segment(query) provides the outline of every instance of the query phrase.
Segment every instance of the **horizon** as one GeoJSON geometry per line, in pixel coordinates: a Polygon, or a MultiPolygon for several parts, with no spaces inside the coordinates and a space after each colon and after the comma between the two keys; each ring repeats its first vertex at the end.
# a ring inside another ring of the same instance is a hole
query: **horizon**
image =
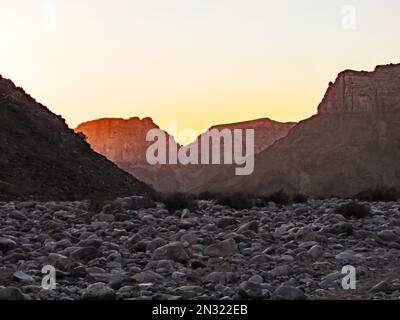
{"type": "Polygon", "coordinates": [[[315,114],[330,81],[334,81],[338,73],[346,69],[372,71],[376,66],[399,62],[400,46],[395,40],[400,24],[395,14],[400,11],[400,3],[390,0],[383,4],[376,0],[322,3],[310,0],[301,3],[286,0],[278,4],[272,1],[245,1],[208,0],[201,2],[172,0],[167,3],[160,0],[149,1],[139,0],[133,1],[119,0],[110,4],[105,1],[84,0],[77,4],[63,0],[35,1],[22,0],[17,3],[7,0],[0,3],[0,11],[8,14],[0,20],[0,34],[4,44],[0,54],[0,73],[25,89],[30,95],[66,120],[71,129],[82,123],[101,118],[151,117],[161,129],[168,131],[168,122],[177,121],[180,129],[188,128],[201,132],[213,126],[266,118],[281,122],[298,122],[315,114]]]}

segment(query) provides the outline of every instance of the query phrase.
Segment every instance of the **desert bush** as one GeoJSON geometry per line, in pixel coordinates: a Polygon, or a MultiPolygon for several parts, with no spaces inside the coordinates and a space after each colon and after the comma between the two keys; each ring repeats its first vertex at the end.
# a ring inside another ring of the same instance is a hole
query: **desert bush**
{"type": "Polygon", "coordinates": [[[280,191],[273,193],[265,197],[264,199],[266,203],[271,202],[281,205],[285,205],[289,204],[291,200],[289,195],[283,190],[280,190],[280,191]]]}
{"type": "Polygon", "coordinates": [[[306,195],[299,193],[298,194],[294,194],[292,197],[292,202],[295,203],[307,203],[308,201],[308,197],[306,195]]]}
{"type": "Polygon", "coordinates": [[[218,204],[228,206],[234,209],[239,210],[246,209],[250,209],[253,205],[251,198],[247,195],[242,193],[236,193],[234,194],[221,196],[217,201],[218,204]]]}
{"type": "Polygon", "coordinates": [[[196,210],[198,209],[197,204],[194,199],[190,196],[183,193],[173,193],[175,194],[164,195],[162,201],[165,205],[167,210],[171,213],[173,213],[178,210],[187,209],[192,210],[190,211],[196,210]]]}
{"type": "Polygon", "coordinates": [[[102,209],[110,199],[105,195],[101,193],[93,193],[89,199],[88,208],[88,212],[91,213],[96,214],[101,212],[103,210],[102,209]]]}
{"type": "Polygon", "coordinates": [[[207,191],[204,191],[197,195],[197,199],[200,200],[217,200],[222,198],[223,196],[223,195],[219,193],[215,193],[207,191]]]}
{"type": "Polygon", "coordinates": [[[393,202],[398,200],[399,198],[399,192],[395,189],[397,188],[388,187],[382,186],[384,187],[378,187],[374,189],[369,189],[361,192],[356,195],[355,198],[362,201],[373,202],[393,202]]]}
{"type": "Polygon", "coordinates": [[[145,195],[145,197],[155,202],[162,202],[164,201],[164,197],[161,193],[152,190],[152,191],[147,192],[145,195]]]}
{"type": "Polygon", "coordinates": [[[369,206],[353,201],[346,204],[344,204],[336,208],[335,213],[338,214],[342,215],[346,218],[348,219],[352,218],[361,219],[366,217],[370,215],[371,214],[371,210],[369,206]]]}

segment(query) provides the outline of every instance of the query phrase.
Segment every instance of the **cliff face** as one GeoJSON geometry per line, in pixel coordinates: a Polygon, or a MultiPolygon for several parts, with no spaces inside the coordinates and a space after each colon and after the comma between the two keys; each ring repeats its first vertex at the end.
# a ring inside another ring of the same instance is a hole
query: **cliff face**
{"type": "Polygon", "coordinates": [[[376,68],[374,72],[364,72],[346,71],[339,74],[335,84],[331,85],[319,107],[319,113],[311,118],[301,122],[291,130],[287,136],[256,156],[254,174],[247,177],[235,177],[233,167],[220,172],[206,184],[191,191],[196,192],[205,190],[223,192],[232,192],[239,191],[260,194],[267,194],[282,189],[292,192],[300,192],[316,196],[351,196],[366,189],[384,185],[400,188],[400,168],[398,164],[400,160],[400,65],[389,65],[376,68]]]}
{"type": "Polygon", "coordinates": [[[90,147],[81,137],[70,130],[63,119],[49,111],[46,107],[38,103],[21,89],[16,87],[11,81],[0,77],[0,198],[25,198],[30,197],[48,199],[81,199],[101,194],[109,197],[142,194],[150,189],[146,185],[138,181],[118,168],[102,156],[92,151],[90,147]]]}
{"type": "Polygon", "coordinates": [[[356,113],[360,112],[369,113],[375,113],[396,112],[400,110],[400,96],[399,92],[400,82],[400,64],[395,65],[379,66],[372,72],[360,72],[348,70],[339,74],[334,84],[330,84],[325,96],[318,108],[318,114],[335,113],[356,113]]]}
{"type": "MultiPolygon", "coordinates": [[[[88,142],[94,150],[102,154],[126,171],[162,192],[187,191],[195,185],[203,184],[214,175],[216,170],[220,170],[221,166],[181,165],[149,165],[146,160],[146,151],[153,142],[145,141],[148,130],[160,128],[149,118],[132,118],[127,120],[121,119],[100,119],[84,123],[78,126],[74,131],[84,133],[88,142]]],[[[282,123],[267,119],[256,120],[215,126],[211,128],[220,130],[227,129],[231,130],[238,129],[255,129],[255,153],[261,152],[286,135],[296,123],[282,123]]],[[[193,144],[198,144],[200,150],[200,136],[193,144]]],[[[168,134],[167,137],[175,141],[168,134]]],[[[180,145],[176,144],[178,150],[180,145]]]]}
{"type": "Polygon", "coordinates": [[[132,165],[140,165],[147,164],[146,157],[146,150],[153,142],[146,141],[146,136],[149,131],[153,129],[159,129],[159,127],[155,124],[151,118],[142,118],[135,117],[126,120],[124,119],[109,118],[96,120],[80,124],[75,130],[75,132],[81,132],[85,134],[88,142],[94,150],[103,155],[115,163],[123,163],[128,162],[132,165]]]}

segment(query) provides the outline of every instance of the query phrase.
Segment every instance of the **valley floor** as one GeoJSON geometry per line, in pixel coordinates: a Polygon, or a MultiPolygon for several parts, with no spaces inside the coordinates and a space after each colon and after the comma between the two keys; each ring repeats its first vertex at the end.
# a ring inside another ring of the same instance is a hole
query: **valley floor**
{"type": "Polygon", "coordinates": [[[351,221],[334,213],[336,207],[346,200],[311,200],[307,203],[279,207],[272,203],[266,207],[238,211],[206,201],[199,201],[199,211],[191,212],[186,209],[170,215],[159,203],[156,208],[134,209],[126,206],[123,198],[94,211],[88,209],[88,202],[0,202],[0,299],[239,299],[400,299],[400,203],[371,203],[372,216],[351,221]],[[42,268],[48,264],[56,268],[56,289],[50,290],[42,289],[42,268]],[[348,265],[355,267],[356,290],[343,290],[341,269],[348,265]]]}

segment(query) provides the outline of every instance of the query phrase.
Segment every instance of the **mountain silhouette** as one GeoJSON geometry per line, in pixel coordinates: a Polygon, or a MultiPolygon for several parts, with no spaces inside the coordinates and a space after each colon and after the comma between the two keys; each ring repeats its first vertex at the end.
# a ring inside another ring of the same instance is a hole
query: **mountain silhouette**
{"type": "Polygon", "coordinates": [[[60,199],[81,199],[88,198],[94,195],[101,195],[109,197],[124,196],[143,194],[151,189],[147,186],[121,170],[103,156],[93,151],[81,135],[76,134],[69,128],[61,117],[54,114],[27,94],[22,89],[15,86],[13,82],[0,76],[0,198],[5,199],[19,198],[60,199]]]}

